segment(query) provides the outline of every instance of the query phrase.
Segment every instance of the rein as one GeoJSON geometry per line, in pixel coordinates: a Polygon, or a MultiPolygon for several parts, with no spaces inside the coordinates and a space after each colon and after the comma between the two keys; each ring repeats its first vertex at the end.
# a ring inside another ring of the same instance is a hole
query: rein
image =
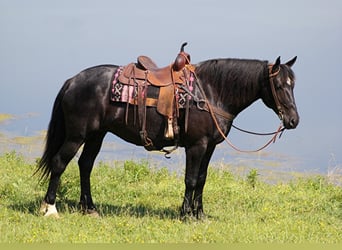
{"type": "MultiPolygon", "coordinates": [[[[285,129],[281,123],[278,128],[275,132],[267,133],[260,133],[252,132],[239,128],[232,124],[231,126],[239,131],[244,132],[249,134],[266,136],[267,135],[273,135],[271,139],[263,146],[255,150],[242,150],[235,146],[228,138],[223,132],[219,125],[215,114],[221,116],[227,120],[232,122],[235,117],[227,112],[217,108],[211,105],[208,100],[203,89],[199,79],[194,72],[198,85],[199,89],[203,96],[205,100],[201,100],[206,104],[206,107],[201,109],[208,111],[211,115],[216,127],[221,135],[230,147],[239,152],[248,153],[253,153],[258,152],[268,147],[271,143],[275,143],[276,139],[279,133],[279,138],[280,138],[285,129]]],[[[280,67],[276,72],[272,72],[273,65],[269,65],[269,78],[272,94],[277,107],[279,117],[282,122],[283,118],[282,111],[281,107],[280,102],[276,93],[273,78],[278,75],[280,71],[280,67]]]]}
{"type": "MultiPolygon", "coordinates": [[[[277,133],[277,131],[273,132],[266,133],[262,133],[254,132],[242,129],[238,127],[233,124],[232,123],[232,127],[239,131],[249,134],[261,136],[268,136],[273,135],[277,133]]],[[[280,138],[285,129],[286,128],[282,128],[280,132],[282,133],[279,135],[279,139],[280,138]]]]}
{"type": "Polygon", "coordinates": [[[278,115],[280,120],[282,121],[283,119],[283,114],[279,99],[277,95],[276,94],[275,86],[273,81],[274,77],[275,77],[279,74],[280,70],[280,65],[277,71],[272,73],[272,71],[274,64],[270,64],[269,66],[268,64],[269,72],[269,77],[270,85],[272,93],[273,98],[275,102],[277,110],[278,110],[278,115]]]}
{"type": "Polygon", "coordinates": [[[263,134],[251,132],[240,129],[233,125],[232,126],[237,129],[244,132],[257,135],[265,135],[270,134],[274,136],[263,146],[255,150],[244,150],[240,149],[231,142],[228,138],[223,132],[219,125],[215,116],[215,112],[211,104],[207,103],[208,109],[209,107],[209,112],[211,115],[216,127],[218,130],[220,134],[228,144],[230,146],[235,150],[239,152],[246,153],[253,153],[258,152],[264,149],[270,145],[271,143],[275,143],[277,137],[280,132],[279,138],[280,138],[285,128],[284,129],[281,123],[280,125],[276,131],[271,133],[263,134]]]}

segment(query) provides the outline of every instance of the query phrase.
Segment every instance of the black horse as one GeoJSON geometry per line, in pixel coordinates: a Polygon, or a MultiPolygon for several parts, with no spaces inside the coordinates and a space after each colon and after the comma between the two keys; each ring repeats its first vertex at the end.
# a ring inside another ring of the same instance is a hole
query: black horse
{"type": "MultiPolygon", "coordinates": [[[[260,97],[266,106],[272,109],[282,119],[283,125],[286,129],[295,129],[299,122],[293,91],[295,84],[295,77],[291,67],[296,62],[296,57],[284,64],[280,64],[280,56],[275,63],[270,64],[266,61],[237,59],[215,59],[202,62],[195,65],[195,84],[194,100],[199,99],[203,100],[208,108],[203,110],[203,104],[193,102],[190,106],[187,116],[187,125],[185,130],[185,110],[179,110],[178,124],[180,128],[178,145],[185,148],[186,156],[185,187],[185,193],[181,211],[182,216],[193,215],[199,218],[204,216],[202,198],[203,189],[206,181],[208,164],[217,144],[221,143],[224,139],[220,130],[227,136],[233,123],[231,117],[235,117],[260,97]]],[[[85,212],[98,215],[92,199],[90,183],[90,176],[95,159],[99,152],[106,133],[110,132],[131,143],[142,146],[139,127],[135,123],[135,106],[122,103],[114,103],[110,101],[111,83],[118,66],[112,65],[102,65],[86,69],[65,82],[58,94],[54,103],[52,114],[47,133],[46,146],[37,171],[41,172],[43,178],[50,178],[47,192],[42,205],[41,211],[46,215],[58,215],[55,205],[56,199],[56,191],[62,174],[80,147],[84,145],[82,153],[78,161],[79,167],[81,188],[80,203],[85,212]],[[127,108],[131,111],[126,113],[127,108]]],[[[171,145],[175,142],[164,139],[165,119],[154,107],[148,107],[146,111],[147,122],[146,131],[156,151],[171,145]]]]}

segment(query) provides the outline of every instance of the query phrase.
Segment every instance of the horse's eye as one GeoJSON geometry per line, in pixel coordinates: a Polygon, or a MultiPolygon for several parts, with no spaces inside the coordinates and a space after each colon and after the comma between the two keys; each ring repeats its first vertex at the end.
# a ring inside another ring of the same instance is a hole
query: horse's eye
{"type": "Polygon", "coordinates": [[[282,84],[281,83],[277,81],[275,84],[275,89],[278,90],[282,89],[282,84]]]}

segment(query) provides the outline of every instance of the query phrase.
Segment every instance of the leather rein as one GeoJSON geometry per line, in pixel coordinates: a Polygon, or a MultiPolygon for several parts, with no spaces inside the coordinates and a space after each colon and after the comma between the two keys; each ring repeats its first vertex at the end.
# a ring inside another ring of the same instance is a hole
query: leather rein
{"type": "Polygon", "coordinates": [[[235,146],[228,138],[224,133],[220,127],[218,123],[217,119],[215,115],[217,115],[229,121],[233,122],[235,116],[229,113],[210,104],[200,83],[200,80],[194,72],[198,85],[199,89],[204,99],[199,101],[204,102],[205,106],[199,109],[208,111],[211,115],[216,127],[221,135],[228,144],[230,146],[234,149],[239,152],[248,153],[253,153],[258,152],[268,147],[271,143],[275,143],[277,136],[280,138],[282,134],[285,129],[282,124],[283,118],[283,114],[278,96],[277,97],[274,82],[274,78],[278,75],[280,71],[280,66],[276,72],[272,72],[273,64],[268,64],[268,70],[269,79],[272,95],[274,100],[278,111],[278,115],[281,121],[281,124],[275,132],[267,133],[257,133],[241,129],[237,127],[232,124],[232,127],[238,130],[249,134],[266,136],[267,135],[273,135],[271,139],[263,146],[255,150],[242,150],[235,146]]]}

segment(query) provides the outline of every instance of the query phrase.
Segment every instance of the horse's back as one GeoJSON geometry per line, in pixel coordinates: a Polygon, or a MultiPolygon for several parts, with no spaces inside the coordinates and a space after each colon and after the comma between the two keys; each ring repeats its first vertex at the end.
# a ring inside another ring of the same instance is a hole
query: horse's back
{"type": "Polygon", "coordinates": [[[66,91],[63,99],[64,105],[69,105],[74,107],[74,108],[80,105],[89,105],[95,101],[103,96],[108,95],[108,91],[110,86],[110,82],[118,66],[112,65],[99,65],[84,70],[68,80],[69,84],[68,88],[66,91]]]}
{"type": "Polygon", "coordinates": [[[68,82],[68,87],[65,92],[62,100],[62,104],[67,126],[74,127],[78,129],[84,128],[94,130],[100,128],[100,121],[102,120],[108,105],[110,91],[111,81],[118,66],[112,65],[99,65],[84,70],[68,80],[67,79],[66,85],[68,82]]]}

